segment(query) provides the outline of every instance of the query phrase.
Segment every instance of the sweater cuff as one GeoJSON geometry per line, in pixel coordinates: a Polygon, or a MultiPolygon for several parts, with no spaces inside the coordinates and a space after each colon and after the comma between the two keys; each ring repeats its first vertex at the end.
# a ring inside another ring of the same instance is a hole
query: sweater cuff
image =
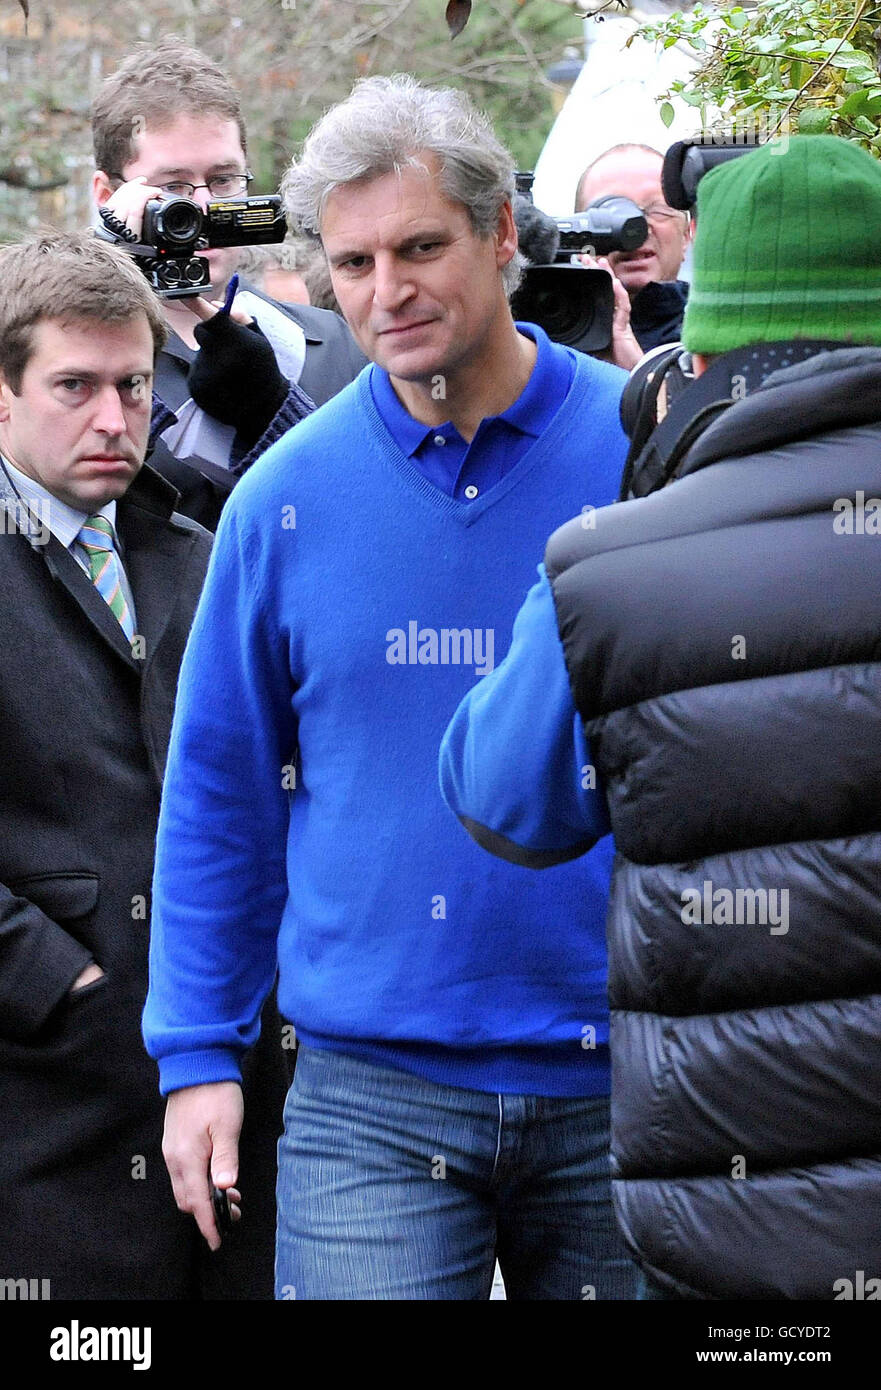
{"type": "Polygon", "coordinates": [[[224,1048],[211,1048],[200,1051],[168,1055],[159,1061],[160,1081],[160,1094],[166,1095],[174,1091],[198,1085],[227,1081],[242,1082],[239,1054],[235,1050],[224,1048]]]}
{"type": "Polygon", "coordinates": [[[316,410],[315,402],[295,383],[290,383],[288,391],[278,410],[261,436],[244,457],[232,467],[231,472],[237,476],[243,475],[251,465],[291,428],[316,410]]]}
{"type": "Polygon", "coordinates": [[[151,409],[151,419],[149,432],[148,453],[154,448],[157,440],[162,433],[173,424],[177,423],[177,416],[165,404],[157,394],[153,391],[151,409]]]}

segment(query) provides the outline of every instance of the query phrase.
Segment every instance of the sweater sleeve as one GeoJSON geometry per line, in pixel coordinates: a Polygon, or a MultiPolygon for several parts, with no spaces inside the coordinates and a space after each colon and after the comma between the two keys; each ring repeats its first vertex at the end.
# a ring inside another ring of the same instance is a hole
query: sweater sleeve
{"type": "Polygon", "coordinates": [[[240,1055],[258,1036],[261,1004],[272,985],[276,968],[276,940],[286,897],[286,845],[296,737],[288,646],[270,618],[272,564],[266,560],[272,537],[251,535],[234,497],[223,515],[182,666],[158,830],[150,953],[150,986],[142,1023],[148,1053],[159,1061],[162,1093],[201,1083],[240,1078],[240,1055]]]}
{"type": "Polygon", "coordinates": [[[610,828],[605,798],[596,781],[571,693],[550,586],[542,564],[539,581],[529,593],[515,621],[511,647],[504,661],[468,693],[456,712],[440,747],[440,782],[445,801],[479,845],[503,859],[526,867],[545,868],[570,860],[588,851],[610,828]]]}

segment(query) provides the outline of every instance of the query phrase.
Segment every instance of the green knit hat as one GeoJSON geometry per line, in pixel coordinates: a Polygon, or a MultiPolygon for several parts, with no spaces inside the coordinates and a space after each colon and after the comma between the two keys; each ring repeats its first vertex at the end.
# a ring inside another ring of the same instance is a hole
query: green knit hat
{"type": "Polygon", "coordinates": [[[864,150],[840,137],[794,136],[729,161],[709,171],[699,182],[693,278],[681,336],[688,350],[715,355],[750,343],[806,338],[881,345],[881,165],[864,150]]]}

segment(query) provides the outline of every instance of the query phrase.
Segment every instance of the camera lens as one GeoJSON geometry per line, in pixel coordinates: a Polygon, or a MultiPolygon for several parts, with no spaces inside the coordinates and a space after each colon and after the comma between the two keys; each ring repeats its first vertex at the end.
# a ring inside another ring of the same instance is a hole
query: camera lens
{"type": "Polygon", "coordinates": [[[200,230],[202,222],[202,215],[198,205],[187,199],[172,199],[161,206],[157,219],[157,228],[169,242],[188,243],[194,241],[200,230]]]}
{"type": "Polygon", "coordinates": [[[190,284],[197,285],[202,284],[205,278],[203,272],[203,266],[199,259],[192,259],[186,263],[184,271],[185,278],[190,284]]]}
{"type": "Polygon", "coordinates": [[[170,261],[163,264],[160,268],[158,273],[161,282],[163,286],[170,287],[180,284],[181,278],[181,274],[180,265],[176,262],[170,261]]]}

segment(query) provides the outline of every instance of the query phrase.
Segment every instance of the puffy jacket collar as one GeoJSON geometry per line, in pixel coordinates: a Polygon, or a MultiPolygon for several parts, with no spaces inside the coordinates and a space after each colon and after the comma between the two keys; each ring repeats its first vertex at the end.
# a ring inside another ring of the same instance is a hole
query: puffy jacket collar
{"type": "MultiPolygon", "coordinates": [[[[784,412],[776,427],[782,431],[779,443],[855,423],[852,401],[845,396],[836,403],[847,418],[833,417],[830,423],[823,423],[823,408],[812,408],[808,425],[799,414],[803,401],[834,394],[815,384],[816,368],[811,366],[819,357],[843,355],[850,361],[855,353],[875,357],[876,367],[853,367],[854,372],[877,370],[881,350],[874,348],[842,348],[839,344],[811,339],[740,347],[720,356],[676,398],[661,423],[654,429],[634,465],[630,481],[631,494],[638,497],[647,495],[670,481],[720,458],[770,447],[773,438],[763,431],[772,426],[775,411],[784,412]],[[704,451],[704,438],[719,441],[718,451],[704,451]],[[752,403],[758,395],[762,399],[754,417],[752,403]],[[714,432],[730,419],[723,436],[714,432]],[[778,369],[781,362],[788,364],[783,371],[778,369]],[[788,391],[794,391],[790,407],[788,391]]],[[[869,420],[881,418],[876,408],[870,406],[869,420]]]]}
{"type": "MultiPolygon", "coordinates": [[[[677,476],[687,475],[717,460],[762,451],[843,428],[851,428],[881,420],[881,347],[845,347],[814,353],[805,360],[768,375],[759,387],[709,422],[696,441],[691,445],[677,470],[677,476]]],[[[717,368],[725,359],[712,364],[717,368]]]]}

